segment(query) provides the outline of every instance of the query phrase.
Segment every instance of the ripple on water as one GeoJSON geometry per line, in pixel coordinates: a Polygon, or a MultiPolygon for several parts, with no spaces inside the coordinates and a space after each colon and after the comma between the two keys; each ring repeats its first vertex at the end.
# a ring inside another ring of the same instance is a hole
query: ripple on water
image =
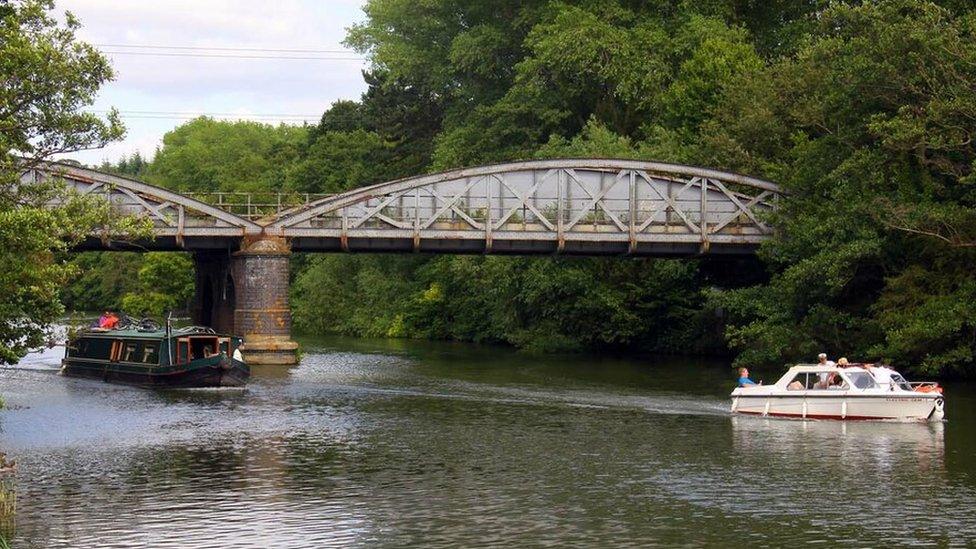
{"type": "Polygon", "coordinates": [[[0,390],[15,409],[0,412],[0,444],[18,461],[16,546],[35,547],[291,547],[409,545],[436,547],[515,545],[583,546],[730,545],[780,546],[793,543],[860,544],[964,543],[975,538],[972,462],[952,457],[973,449],[967,424],[908,425],[778,421],[728,416],[724,381],[698,378],[727,376],[727,366],[691,368],[661,376],[643,374],[647,364],[612,363],[595,372],[584,364],[537,364],[507,354],[497,365],[453,347],[449,353],[306,352],[302,365],[289,371],[258,373],[244,391],[148,391],[56,376],[57,354],[30,357],[29,368],[0,370],[0,390]],[[703,396],[674,390],[682,386],[719,388],[703,396]]]}

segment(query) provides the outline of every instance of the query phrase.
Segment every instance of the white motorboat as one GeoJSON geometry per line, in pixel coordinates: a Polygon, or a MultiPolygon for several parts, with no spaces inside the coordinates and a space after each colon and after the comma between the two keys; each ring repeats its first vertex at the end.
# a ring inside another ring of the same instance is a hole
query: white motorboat
{"type": "Polygon", "coordinates": [[[939,387],[930,383],[910,384],[895,372],[880,385],[868,369],[860,367],[840,367],[816,365],[798,365],[791,368],[773,385],[755,385],[739,387],[732,391],[731,413],[764,416],[810,419],[936,421],[944,420],[944,398],[939,387]]]}

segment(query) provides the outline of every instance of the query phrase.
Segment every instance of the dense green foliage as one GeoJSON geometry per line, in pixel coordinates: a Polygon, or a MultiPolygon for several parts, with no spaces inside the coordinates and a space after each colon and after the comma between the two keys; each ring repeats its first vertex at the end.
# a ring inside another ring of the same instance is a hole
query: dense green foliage
{"type": "Polygon", "coordinates": [[[565,156],[611,156],[700,164],[761,176],[781,183],[791,195],[773,221],[779,232],[761,251],[767,276],[755,276],[748,266],[717,268],[708,260],[667,260],[458,257],[302,257],[295,262],[293,305],[298,328],[360,335],[424,337],[503,342],[529,349],[623,346],[682,351],[722,349],[714,334],[720,319],[739,364],[773,364],[810,359],[819,351],[866,360],[882,359],[931,373],[972,372],[976,343],[976,187],[973,136],[976,120],[976,9],[962,1],[880,0],[861,2],[723,0],[594,1],[369,0],[365,22],[351,29],[347,42],[373,59],[368,90],[359,102],[336,102],[316,126],[303,129],[197,120],[172,132],[145,173],[153,182],[181,189],[279,189],[325,193],[429,171],[494,161],[565,156]]]}
{"type": "Polygon", "coordinates": [[[432,156],[433,168],[523,157],[602,154],[706,164],[763,176],[779,182],[792,193],[776,221],[781,232],[762,252],[772,277],[768,284],[732,291],[711,290],[712,302],[730,313],[729,341],[739,352],[739,363],[778,363],[811,357],[820,350],[867,359],[882,358],[931,372],[971,368],[976,345],[976,280],[973,273],[976,226],[972,130],[976,112],[976,14],[967,3],[894,0],[861,3],[789,2],[611,2],[513,3],[486,7],[476,3],[428,2],[419,9],[399,0],[374,0],[367,5],[368,22],[352,30],[349,43],[373,55],[376,67],[398,79],[436,89],[445,114],[432,156]]]}
{"type": "Polygon", "coordinates": [[[299,276],[294,287],[296,323],[306,329],[376,337],[412,337],[483,342],[501,342],[536,351],[576,349],[613,345],[632,346],[668,352],[709,351],[722,343],[712,316],[702,311],[697,270],[693,263],[674,261],[619,261],[600,259],[522,259],[506,257],[450,257],[393,259],[379,256],[315,257],[299,276]]]}
{"type": "MultiPolygon", "coordinates": [[[[105,121],[78,109],[91,105],[99,86],[113,76],[107,60],[92,47],[74,39],[79,24],[69,13],[62,24],[49,15],[53,3],[41,0],[19,0],[0,4],[0,177],[0,287],[0,364],[12,363],[46,339],[48,326],[63,312],[58,292],[77,270],[63,259],[63,253],[95,228],[109,222],[108,204],[68,194],[57,182],[28,186],[20,185],[20,174],[56,154],[100,146],[123,133],[114,113],[105,121]],[[52,209],[45,205],[58,198],[64,206],[52,209]]],[[[110,228],[110,234],[123,234],[138,227],[125,218],[110,228]]]]}
{"type": "Polygon", "coordinates": [[[976,117],[976,11],[958,17],[930,3],[903,0],[856,6],[837,5],[823,13],[803,48],[795,56],[777,61],[727,95],[731,107],[714,117],[709,136],[700,139],[710,158],[734,168],[768,174],[792,192],[777,220],[781,234],[762,251],[774,274],[770,285],[732,293],[724,301],[736,317],[729,334],[732,343],[743,350],[742,363],[783,361],[822,348],[861,357],[883,357],[900,365],[913,364],[928,372],[972,368],[976,344],[976,189],[973,170],[976,153],[972,139],[976,117]]]}
{"type": "Polygon", "coordinates": [[[61,292],[61,300],[67,309],[74,311],[98,311],[108,309],[118,310],[122,308],[122,296],[135,292],[138,286],[138,280],[134,275],[140,269],[143,259],[142,254],[131,252],[85,252],[74,255],[70,261],[77,274],[61,292]]]}
{"type": "Polygon", "coordinates": [[[254,122],[222,122],[203,117],[187,123],[166,134],[163,140],[163,147],[156,155],[147,173],[147,181],[165,185],[180,191],[254,191],[279,190],[285,178],[285,171],[296,159],[305,135],[305,129],[284,125],[276,127],[254,122]]]}
{"type": "Polygon", "coordinates": [[[194,275],[192,259],[186,254],[150,252],[146,254],[138,271],[137,285],[133,290],[122,297],[122,309],[136,315],[161,317],[168,311],[189,309],[190,301],[194,294],[194,275]]]}

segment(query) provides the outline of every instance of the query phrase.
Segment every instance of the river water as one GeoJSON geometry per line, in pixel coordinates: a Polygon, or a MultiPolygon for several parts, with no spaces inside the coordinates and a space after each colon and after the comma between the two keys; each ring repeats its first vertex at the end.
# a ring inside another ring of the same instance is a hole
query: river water
{"type": "MultiPolygon", "coordinates": [[[[727,396],[734,376],[728,364],[683,358],[531,357],[503,349],[449,344],[322,339],[304,341],[305,355],[297,368],[257,368],[246,390],[191,390],[155,392],[57,376],[60,348],[28,357],[20,367],[0,370],[0,391],[10,408],[0,413],[0,448],[18,463],[12,485],[17,501],[12,547],[81,547],[574,546],[734,545],[775,546],[804,542],[866,546],[976,544],[976,387],[962,383],[947,386],[947,423],[918,424],[794,421],[729,416],[727,396]]],[[[778,376],[763,372],[768,383],[778,376]]]]}

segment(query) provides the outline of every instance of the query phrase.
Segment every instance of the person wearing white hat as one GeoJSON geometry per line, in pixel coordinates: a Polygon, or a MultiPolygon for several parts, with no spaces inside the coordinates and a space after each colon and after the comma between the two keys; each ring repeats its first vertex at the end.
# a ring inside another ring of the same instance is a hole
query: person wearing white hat
{"type": "Polygon", "coordinates": [[[832,367],[836,366],[835,362],[827,359],[827,353],[820,353],[818,356],[818,364],[822,366],[827,366],[832,367]]]}
{"type": "MultiPolygon", "coordinates": [[[[820,353],[818,356],[818,365],[823,366],[832,367],[836,366],[835,362],[827,359],[827,353],[820,353]]],[[[820,382],[818,385],[818,388],[827,388],[829,375],[826,371],[819,374],[820,382]]]]}

